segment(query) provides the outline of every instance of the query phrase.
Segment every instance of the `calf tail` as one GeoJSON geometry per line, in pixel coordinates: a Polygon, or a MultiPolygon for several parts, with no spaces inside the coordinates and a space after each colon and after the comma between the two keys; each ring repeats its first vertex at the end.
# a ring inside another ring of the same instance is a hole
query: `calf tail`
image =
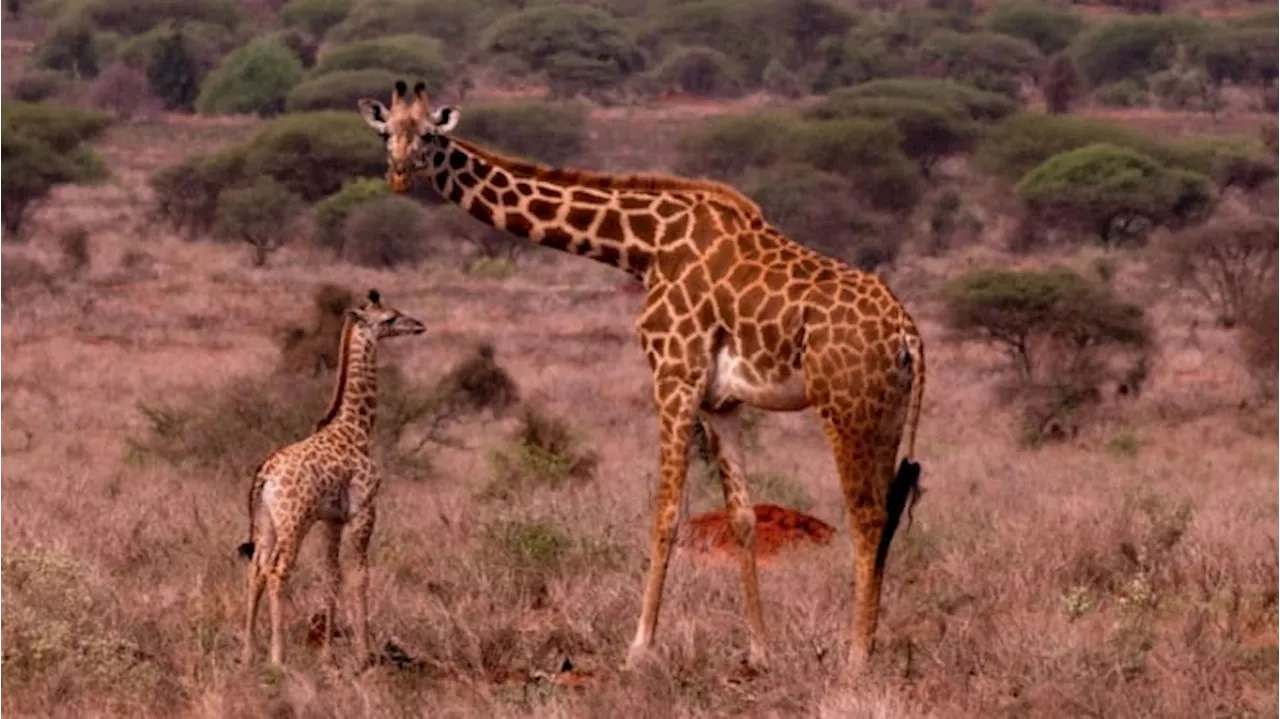
{"type": "Polygon", "coordinates": [[[253,560],[255,549],[254,541],[256,516],[264,482],[262,469],[266,462],[265,461],[255,469],[247,500],[249,517],[248,540],[238,546],[238,552],[243,558],[253,560]]]}

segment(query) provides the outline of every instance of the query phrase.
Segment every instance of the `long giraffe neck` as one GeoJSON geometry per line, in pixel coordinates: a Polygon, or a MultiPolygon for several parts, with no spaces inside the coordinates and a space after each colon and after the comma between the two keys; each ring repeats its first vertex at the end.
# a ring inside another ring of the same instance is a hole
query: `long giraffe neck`
{"type": "Polygon", "coordinates": [[[711,198],[758,213],[756,205],[733,189],[712,182],[654,175],[615,175],[567,169],[554,169],[502,156],[455,137],[435,136],[427,146],[417,174],[443,196],[486,224],[554,249],[591,258],[642,277],[660,247],[689,237],[694,207],[711,198]]]}
{"type": "Polygon", "coordinates": [[[338,368],[333,395],[328,410],[316,426],[317,431],[327,428],[338,428],[346,431],[354,441],[365,446],[369,443],[375,419],[377,402],[377,342],[368,331],[357,329],[351,319],[347,319],[343,327],[338,368]]]}

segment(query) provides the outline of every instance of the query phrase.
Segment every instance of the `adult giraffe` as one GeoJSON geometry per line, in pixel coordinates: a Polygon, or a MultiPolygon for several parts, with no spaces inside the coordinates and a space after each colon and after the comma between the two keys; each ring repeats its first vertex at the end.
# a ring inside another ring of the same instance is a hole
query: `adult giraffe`
{"type": "Polygon", "coordinates": [[[403,193],[418,178],[481,221],[533,242],[616,266],[644,281],[647,293],[636,327],[653,373],[661,441],[661,481],[653,517],[651,554],[641,613],[626,665],[633,667],[653,643],[695,421],[701,422],[723,479],[724,494],[738,546],[750,640],[749,661],[758,667],[766,663],[765,629],[757,582],[754,511],[747,493],[736,409],[744,403],[775,412],[816,408],[831,445],[844,492],[854,551],[854,604],[848,669],[852,673],[862,670],[873,646],[886,553],[905,507],[919,497],[920,465],[912,461],[925,375],[923,344],[913,319],[881,279],[791,241],[767,222],[758,206],[733,188],[716,182],[650,174],[616,175],[548,167],[508,157],[450,135],[461,114],[455,107],[429,108],[424,82],[415,85],[411,96],[404,81],[396,82],[389,107],[374,99],[359,100],[360,112],[387,144],[389,187],[403,193]],[[905,456],[894,471],[905,428],[905,456]]]}

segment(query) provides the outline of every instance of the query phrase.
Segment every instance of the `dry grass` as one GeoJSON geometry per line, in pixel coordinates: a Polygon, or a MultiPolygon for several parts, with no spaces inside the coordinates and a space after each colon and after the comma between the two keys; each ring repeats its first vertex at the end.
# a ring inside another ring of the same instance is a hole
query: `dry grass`
{"type": "MultiPolygon", "coordinates": [[[[891,556],[880,637],[871,675],[850,686],[839,679],[850,611],[851,562],[838,483],[817,423],[806,414],[770,416],[761,423],[749,468],[761,489],[811,501],[807,511],[838,528],[832,544],[791,553],[761,570],[775,657],[771,673],[746,679],[738,671],[747,643],[733,564],[704,565],[679,554],[672,565],[655,666],[631,675],[618,671],[637,618],[658,452],[646,365],[630,333],[639,300],[612,271],[573,258],[535,255],[508,279],[477,279],[444,268],[386,271],[339,265],[302,247],[284,248],[271,268],[251,269],[236,248],[182,241],[143,221],[145,176],[176,146],[191,151],[224,143],[248,130],[242,125],[131,125],[112,132],[105,149],[121,180],[103,188],[60,190],[36,220],[36,237],[15,256],[55,268],[60,230],[83,225],[92,237],[93,259],[76,277],[33,282],[6,295],[3,316],[3,710],[17,716],[552,716],[728,716],[1263,716],[1277,704],[1277,457],[1274,426],[1238,409],[1254,387],[1236,360],[1233,336],[1203,320],[1193,339],[1186,328],[1208,312],[1180,294],[1152,295],[1163,344],[1143,397],[1071,443],[1028,452],[1017,447],[1015,411],[992,402],[997,356],[947,339],[935,320],[930,289],[992,244],[958,257],[914,259],[893,274],[929,337],[931,377],[919,443],[927,494],[891,556]],[[311,319],[313,291],[327,281],[361,292],[372,286],[429,325],[423,339],[386,344],[385,361],[403,371],[405,387],[430,386],[488,342],[518,385],[520,399],[565,422],[595,464],[571,483],[528,482],[518,502],[479,499],[501,469],[491,459],[518,430],[521,414],[478,415],[449,430],[456,444],[430,445],[430,474],[400,462],[386,482],[373,547],[371,619],[378,645],[390,639],[415,659],[355,677],[323,671],[305,644],[307,618],[320,599],[314,539],[291,588],[289,670],[282,674],[238,666],[244,569],[234,551],[245,530],[243,461],[257,448],[229,444],[227,462],[140,461],[130,447],[151,430],[140,404],[197,413],[224,402],[236,386],[273,387],[268,404],[297,397],[300,416],[327,400],[327,380],[273,379],[282,328],[311,319]],[[583,686],[529,679],[535,672],[554,672],[566,656],[587,676],[583,686]]],[[[1123,256],[1116,281],[1146,287],[1142,258],[1123,256]]]]}

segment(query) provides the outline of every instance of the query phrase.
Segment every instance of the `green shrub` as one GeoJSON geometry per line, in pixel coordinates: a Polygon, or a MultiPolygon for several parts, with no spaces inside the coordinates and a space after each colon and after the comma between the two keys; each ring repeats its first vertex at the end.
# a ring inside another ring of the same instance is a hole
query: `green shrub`
{"type": "Polygon", "coordinates": [[[1062,114],[1069,111],[1071,103],[1079,89],[1079,77],[1073,62],[1068,54],[1060,53],[1055,55],[1049,60],[1042,85],[1048,111],[1052,114],[1062,114]]]}
{"type": "Polygon", "coordinates": [[[325,35],[326,42],[342,43],[401,35],[429,36],[443,40],[457,55],[463,55],[474,48],[476,26],[486,18],[482,3],[458,2],[454,0],[364,0],[353,7],[344,20],[331,28],[325,35]]]}
{"type": "Polygon", "coordinates": [[[922,61],[943,70],[947,77],[977,88],[1017,98],[1020,93],[1020,77],[1038,77],[1044,58],[1030,42],[999,33],[989,32],[961,33],[949,30],[941,30],[930,35],[921,47],[922,61]]]}
{"type": "Polygon", "coordinates": [[[427,235],[429,214],[419,203],[407,197],[391,194],[361,203],[352,209],[344,225],[345,239],[342,246],[343,258],[366,267],[393,268],[403,264],[415,264],[427,255],[427,235]]]}
{"type": "Polygon", "coordinates": [[[852,87],[839,89],[829,95],[827,101],[833,103],[868,98],[891,98],[926,102],[947,110],[969,115],[972,119],[983,122],[1001,120],[1017,111],[1017,104],[1008,97],[952,81],[916,78],[895,79],[875,80],[852,87]]]}
{"type": "Polygon", "coordinates": [[[122,62],[116,62],[102,70],[88,87],[82,98],[83,102],[89,107],[110,112],[114,117],[125,120],[153,113],[161,105],[152,93],[145,73],[135,67],[122,62]]]}
{"type": "Polygon", "coordinates": [[[487,29],[482,45],[486,51],[496,55],[512,55],[533,71],[546,73],[553,95],[567,97],[578,91],[594,92],[617,84],[643,68],[644,60],[640,51],[619,23],[606,12],[590,6],[545,5],[532,7],[502,16],[487,29]]]}
{"type": "Polygon", "coordinates": [[[192,110],[199,94],[202,72],[182,30],[178,28],[161,36],[150,52],[146,68],[147,79],[153,93],[163,101],[167,110],[192,110]]]}
{"type": "Polygon", "coordinates": [[[1178,44],[1192,44],[1205,33],[1208,26],[1190,18],[1169,16],[1118,19],[1110,22],[1097,24],[1085,30],[1075,41],[1072,50],[1077,66],[1087,84],[1094,87],[1109,82],[1128,79],[1140,79],[1150,74],[1170,67],[1175,59],[1178,44]]]}
{"type": "Polygon", "coordinates": [[[21,102],[39,102],[51,99],[62,92],[70,85],[70,81],[65,73],[53,70],[39,69],[26,69],[8,88],[13,98],[21,102]]]}
{"type": "Polygon", "coordinates": [[[95,77],[110,53],[111,38],[97,30],[86,20],[79,18],[70,18],[59,21],[39,42],[32,53],[36,67],[65,72],[75,77],[95,77]]]}
{"type": "Polygon", "coordinates": [[[977,128],[967,115],[946,105],[941,106],[914,99],[883,97],[860,97],[837,93],[833,94],[807,111],[806,116],[813,119],[828,119],[865,118],[889,120],[894,124],[902,139],[901,150],[927,174],[939,158],[953,154],[967,152],[977,138],[977,128]]]}
{"type": "Polygon", "coordinates": [[[202,22],[219,25],[229,29],[236,27],[239,20],[239,13],[235,0],[87,0],[73,10],[76,16],[85,20],[97,28],[118,33],[125,36],[141,34],[159,25],[174,22],[202,22]]]}
{"type": "Polygon", "coordinates": [[[1211,85],[1209,75],[1199,68],[1174,68],[1152,74],[1148,80],[1152,93],[1164,109],[1179,110],[1216,110],[1220,102],[1215,87],[1211,85]]]}
{"type": "Polygon", "coordinates": [[[268,257],[290,240],[296,230],[295,223],[304,208],[300,198],[278,182],[268,177],[262,177],[245,186],[232,188],[219,194],[213,229],[215,237],[231,242],[242,241],[253,247],[253,266],[263,267],[268,257]]]}
{"type": "Polygon", "coordinates": [[[315,38],[323,38],[327,31],[344,20],[355,5],[355,0],[288,0],[281,9],[280,14],[286,24],[303,28],[315,38]]]}
{"type": "Polygon", "coordinates": [[[1016,37],[1032,43],[1046,56],[1060,52],[1067,47],[1084,26],[1083,19],[1075,13],[1035,0],[1006,0],[995,5],[982,16],[983,24],[988,30],[1016,37]]]}
{"type": "Polygon", "coordinates": [[[111,122],[110,117],[101,113],[44,103],[26,103],[11,99],[8,105],[0,105],[0,144],[3,158],[4,180],[0,185],[3,225],[7,240],[17,240],[31,208],[59,184],[84,184],[104,180],[109,174],[103,161],[88,143],[104,131],[111,122]]]}
{"type": "Polygon", "coordinates": [[[767,167],[795,156],[797,141],[797,123],[781,114],[757,113],[742,115],[729,115],[713,118],[681,137],[677,145],[678,154],[677,171],[684,175],[701,176],[729,180],[752,168],[767,167]]]}
{"type": "Polygon", "coordinates": [[[676,91],[703,97],[733,97],[742,94],[744,85],[741,71],[732,60],[719,51],[704,47],[688,47],[675,49],[654,69],[651,76],[658,91],[676,91]]]}
{"type": "Polygon", "coordinates": [[[748,172],[739,183],[743,191],[759,204],[769,222],[792,239],[825,254],[866,270],[871,270],[896,258],[899,246],[896,236],[885,232],[870,214],[859,206],[858,195],[852,183],[844,177],[817,169],[807,164],[790,162],[748,172]]]}
{"type": "Polygon", "coordinates": [[[1219,84],[1227,81],[1238,84],[1255,85],[1267,83],[1276,80],[1280,38],[1274,25],[1269,28],[1215,28],[1199,39],[1192,53],[1197,63],[1201,65],[1214,83],[1219,84]]]}
{"type": "MultiPolygon", "coordinates": [[[[427,83],[428,93],[437,93],[444,89],[448,81],[449,71],[443,55],[443,43],[436,38],[407,35],[398,35],[353,43],[335,48],[326,52],[313,72],[313,77],[341,71],[368,70],[381,70],[427,83]]],[[[375,93],[379,95],[388,90],[389,84],[375,93]]]]}
{"type": "Polygon", "coordinates": [[[315,206],[316,240],[318,244],[335,250],[341,256],[345,237],[345,223],[352,210],[369,201],[387,195],[390,191],[384,179],[380,178],[360,178],[345,183],[339,191],[318,202],[315,206]]]}
{"type": "Polygon", "coordinates": [[[1148,92],[1138,81],[1130,79],[1107,83],[1098,87],[1094,92],[1094,97],[1097,102],[1105,106],[1122,108],[1137,107],[1144,107],[1148,105],[1148,92]]]}
{"type": "Polygon", "coordinates": [[[309,202],[315,202],[339,190],[345,182],[357,177],[382,176],[385,171],[385,148],[356,112],[325,111],[321,112],[291,114],[276,119],[269,123],[243,147],[245,177],[269,175],[309,202]]]}
{"type": "Polygon", "coordinates": [[[1271,292],[1275,291],[1277,280],[1277,238],[1280,234],[1280,228],[1273,217],[1245,216],[1220,220],[1170,236],[1163,244],[1173,278],[1180,283],[1190,286],[1213,308],[1222,324],[1233,326],[1271,292]]]}
{"type": "Polygon", "coordinates": [[[528,491],[535,488],[558,489],[592,480],[600,459],[595,453],[582,447],[580,438],[563,419],[547,415],[534,408],[526,408],[514,433],[505,446],[489,455],[494,476],[483,490],[482,495],[493,500],[527,496],[528,491]]]}
{"type": "Polygon", "coordinates": [[[403,79],[403,75],[379,69],[347,70],[330,72],[304,81],[289,93],[285,106],[289,112],[302,112],[320,110],[348,110],[355,107],[359,99],[367,97],[377,97],[383,94],[398,80],[403,79]]]}
{"type": "Polygon", "coordinates": [[[195,104],[197,110],[203,114],[253,113],[268,116],[284,111],[287,94],[303,80],[304,72],[301,62],[287,47],[277,41],[257,40],[230,53],[205,80],[195,104]]]}
{"type": "Polygon", "coordinates": [[[858,194],[874,209],[907,214],[916,205],[922,191],[922,184],[917,169],[899,149],[905,140],[889,120],[847,119],[805,123],[799,127],[799,158],[819,169],[849,178],[858,194]]]}
{"type": "Polygon", "coordinates": [[[1208,176],[1221,188],[1237,187],[1246,191],[1255,191],[1277,176],[1276,153],[1258,141],[1246,138],[1212,137],[1201,137],[1187,139],[1177,143],[1167,163],[1197,171],[1208,176]]]}
{"type": "Polygon", "coordinates": [[[581,104],[532,100],[491,102],[469,105],[465,111],[460,134],[493,147],[501,151],[555,166],[562,166],[581,155],[585,148],[587,111],[581,104]]]}
{"type": "Polygon", "coordinates": [[[1212,203],[1212,183],[1206,176],[1182,170],[1169,170],[1147,155],[1106,143],[1095,143],[1053,156],[1027,174],[1014,189],[1038,219],[1068,226],[1075,225],[1093,232],[1105,243],[1143,236],[1151,225],[1176,225],[1199,218],[1212,203]]]}

